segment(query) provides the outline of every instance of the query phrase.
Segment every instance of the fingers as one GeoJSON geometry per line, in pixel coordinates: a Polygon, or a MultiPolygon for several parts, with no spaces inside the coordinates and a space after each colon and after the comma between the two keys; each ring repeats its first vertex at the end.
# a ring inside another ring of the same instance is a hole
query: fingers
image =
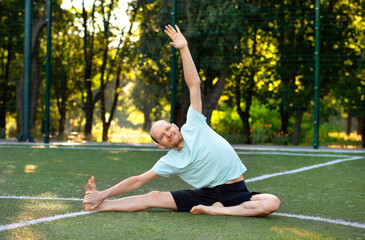
{"type": "Polygon", "coordinates": [[[168,32],[171,34],[175,34],[176,32],[176,31],[170,24],[165,27],[166,28],[165,32],[167,29],[167,33],[168,32]]]}
{"type": "Polygon", "coordinates": [[[176,33],[174,29],[169,25],[170,26],[166,26],[164,32],[172,39],[175,33],[176,33]]]}
{"type": "Polygon", "coordinates": [[[177,30],[177,32],[170,24],[166,26],[165,25],[165,30],[164,30],[167,35],[171,38],[173,38],[174,35],[178,33],[182,34],[181,33],[181,32],[178,26],[176,24],[175,26],[177,30]]]}
{"type": "Polygon", "coordinates": [[[176,28],[178,33],[182,33],[181,32],[178,26],[176,24],[175,27],[176,28]]]}

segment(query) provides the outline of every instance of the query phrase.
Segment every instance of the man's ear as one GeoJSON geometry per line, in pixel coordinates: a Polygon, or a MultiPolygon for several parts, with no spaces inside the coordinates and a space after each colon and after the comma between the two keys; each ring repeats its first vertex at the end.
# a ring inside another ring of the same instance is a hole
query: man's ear
{"type": "Polygon", "coordinates": [[[156,142],[156,146],[161,149],[165,149],[165,146],[162,145],[157,143],[156,142]]]}
{"type": "Polygon", "coordinates": [[[179,130],[179,127],[173,123],[171,124],[174,126],[179,130]]]}

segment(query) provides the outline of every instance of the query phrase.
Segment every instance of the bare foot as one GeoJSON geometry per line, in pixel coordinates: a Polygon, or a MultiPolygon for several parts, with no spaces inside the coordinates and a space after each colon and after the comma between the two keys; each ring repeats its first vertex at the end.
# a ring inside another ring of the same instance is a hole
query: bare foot
{"type": "Polygon", "coordinates": [[[224,207],[224,205],[220,202],[216,202],[211,206],[216,207],[224,207]]]}
{"type": "Polygon", "coordinates": [[[214,215],[219,213],[219,211],[215,211],[220,209],[218,208],[222,208],[224,207],[222,203],[221,202],[217,202],[212,205],[213,206],[209,206],[201,205],[195,206],[189,211],[193,214],[210,214],[214,215]]]}
{"type": "MultiPolygon", "coordinates": [[[[87,185],[85,187],[85,194],[90,191],[94,191],[98,190],[96,188],[95,179],[94,181],[94,176],[92,176],[88,181],[87,185]]],[[[83,203],[83,210],[85,211],[89,211],[90,209],[91,204],[89,204],[83,203]]]]}

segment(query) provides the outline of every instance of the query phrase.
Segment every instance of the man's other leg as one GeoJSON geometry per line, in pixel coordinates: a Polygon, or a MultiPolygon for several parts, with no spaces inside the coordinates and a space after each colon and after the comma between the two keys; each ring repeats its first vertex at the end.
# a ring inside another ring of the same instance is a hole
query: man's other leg
{"type": "Polygon", "coordinates": [[[225,215],[253,217],[262,217],[272,213],[278,210],[280,205],[280,199],[274,195],[270,194],[258,194],[251,197],[250,201],[247,201],[237,206],[225,207],[223,205],[217,204],[210,206],[199,205],[192,208],[190,212],[193,214],[200,214],[221,215],[225,215]]]}

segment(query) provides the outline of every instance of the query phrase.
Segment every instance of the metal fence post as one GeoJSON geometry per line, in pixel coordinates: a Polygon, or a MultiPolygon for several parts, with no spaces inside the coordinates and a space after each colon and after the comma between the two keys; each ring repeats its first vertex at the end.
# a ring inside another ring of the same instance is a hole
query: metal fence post
{"type": "Polygon", "coordinates": [[[319,63],[320,51],[320,0],[316,0],[315,3],[315,50],[314,55],[315,59],[314,64],[315,62],[314,71],[314,123],[313,121],[314,127],[314,134],[313,145],[314,149],[318,149],[319,145],[319,91],[319,86],[320,82],[319,75],[319,67],[320,61],[319,63]]]}
{"type": "Polygon", "coordinates": [[[51,30],[52,24],[52,0],[48,0],[47,15],[47,42],[46,63],[46,77],[45,98],[45,106],[44,127],[44,143],[49,143],[49,127],[50,97],[50,93],[51,71],[51,38],[52,34],[51,30]]]}
{"type": "MultiPolygon", "coordinates": [[[[176,120],[176,50],[172,45],[171,50],[171,80],[170,85],[171,97],[170,101],[171,105],[171,115],[170,122],[175,122],[176,120]]],[[[174,26],[175,26],[176,22],[176,0],[172,0],[172,7],[171,16],[172,14],[171,25],[174,26]]]]}
{"type": "Polygon", "coordinates": [[[23,72],[23,103],[22,110],[23,108],[22,119],[22,130],[19,138],[18,139],[19,142],[26,142],[24,141],[35,142],[31,135],[30,130],[30,102],[31,80],[31,62],[32,58],[31,57],[32,51],[31,47],[32,39],[32,0],[25,0],[25,9],[24,32],[24,54],[23,58],[24,63],[23,72]]]}

